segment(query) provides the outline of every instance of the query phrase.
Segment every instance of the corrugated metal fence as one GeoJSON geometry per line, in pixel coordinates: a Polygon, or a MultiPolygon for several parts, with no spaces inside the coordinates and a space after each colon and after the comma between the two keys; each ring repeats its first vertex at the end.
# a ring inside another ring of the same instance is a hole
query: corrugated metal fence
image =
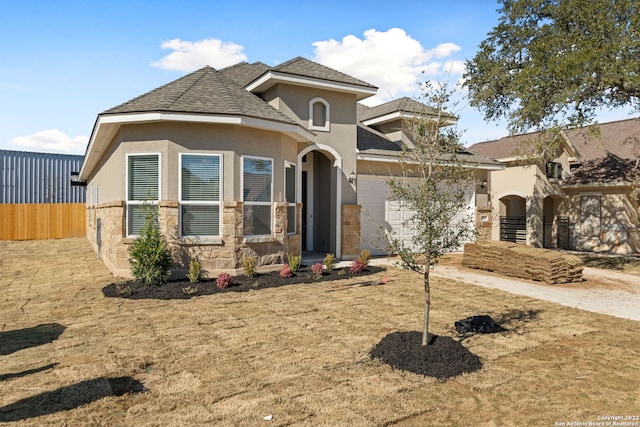
{"type": "Polygon", "coordinates": [[[55,154],[0,150],[0,203],[85,203],[85,187],[70,186],[71,172],[79,172],[84,156],[78,155],[55,154]]]}
{"type": "Polygon", "coordinates": [[[71,172],[79,172],[84,156],[0,150],[0,240],[22,240],[76,237],[84,236],[86,227],[85,220],[85,205],[86,191],[85,187],[71,186],[71,172]]]}

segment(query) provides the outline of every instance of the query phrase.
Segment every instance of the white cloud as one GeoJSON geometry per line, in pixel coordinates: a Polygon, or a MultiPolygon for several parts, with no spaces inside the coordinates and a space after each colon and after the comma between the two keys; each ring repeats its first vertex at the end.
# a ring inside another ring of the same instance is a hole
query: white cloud
{"type": "Polygon", "coordinates": [[[415,96],[419,94],[417,83],[428,78],[436,77],[445,73],[458,74],[464,70],[464,62],[449,58],[462,48],[452,43],[442,43],[431,49],[425,49],[420,42],[413,38],[400,28],[393,28],[383,32],[372,29],[365,31],[362,39],[352,35],[346,35],[340,42],[333,39],[314,42],[315,54],[313,60],[327,66],[341,71],[379,87],[378,95],[365,101],[369,106],[401,96],[415,96]]]}
{"type": "Polygon", "coordinates": [[[50,129],[37,132],[31,135],[15,137],[8,141],[10,145],[21,147],[23,149],[31,149],[31,151],[36,151],[60,153],[68,153],[83,154],[88,142],[88,137],[84,136],[71,137],[57,129],[50,129]]]}
{"type": "Polygon", "coordinates": [[[150,65],[169,70],[188,71],[192,71],[207,65],[217,68],[223,68],[247,60],[247,56],[243,53],[244,47],[232,42],[224,42],[220,40],[211,38],[205,39],[193,42],[179,39],[172,39],[161,44],[161,49],[169,49],[174,51],[155,62],[150,65]]]}

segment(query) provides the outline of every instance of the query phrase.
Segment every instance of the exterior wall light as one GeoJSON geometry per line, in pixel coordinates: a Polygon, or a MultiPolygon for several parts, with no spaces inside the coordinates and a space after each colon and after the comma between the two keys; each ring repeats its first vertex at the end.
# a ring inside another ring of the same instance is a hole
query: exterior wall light
{"type": "Polygon", "coordinates": [[[354,171],[352,170],[349,176],[348,181],[351,183],[355,183],[356,181],[356,175],[354,171]]]}

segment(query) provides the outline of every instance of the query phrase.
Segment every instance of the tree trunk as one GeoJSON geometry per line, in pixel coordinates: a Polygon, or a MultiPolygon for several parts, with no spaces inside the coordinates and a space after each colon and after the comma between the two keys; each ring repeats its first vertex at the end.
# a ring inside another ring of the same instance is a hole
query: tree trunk
{"type": "Polygon", "coordinates": [[[424,317],[423,330],[422,345],[425,346],[429,344],[429,335],[428,331],[429,325],[430,298],[429,268],[429,264],[427,264],[424,274],[424,280],[425,300],[424,317]]]}

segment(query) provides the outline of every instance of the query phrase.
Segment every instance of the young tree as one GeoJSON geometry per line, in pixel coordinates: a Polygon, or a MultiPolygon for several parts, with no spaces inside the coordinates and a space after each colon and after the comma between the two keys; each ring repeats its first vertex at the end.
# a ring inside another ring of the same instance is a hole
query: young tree
{"type": "Polygon", "coordinates": [[[460,134],[454,129],[446,127],[454,117],[449,111],[449,97],[451,93],[446,87],[436,87],[427,83],[423,89],[425,104],[435,108],[424,111],[408,122],[412,137],[413,148],[405,150],[400,160],[402,175],[387,180],[390,190],[390,198],[412,214],[407,223],[415,232],[409,243],[389,236],[389,252],[399,254],[403,267],[423,274],[425,304],[422,345],[428,345],[429,312],[431,303],[430,282],[430,272],[437,264],[442,255],[458,248],[466,241],[472,238],[475,230],[469,208],[468,193],[475,180],[475,171],[462,163],[460,156],[461,146],[459,142],[460,134]]]}
{"type": "Polygon", "coordinates": [[[508,119],[510,132],[518,133],[533,129],[542,130],[557,126],[580,126],[592,123],[599,108],[630,106],[640,112],[640,73],[638,69],[638,56],[640,52],[640,2],[632,0],[499,0],[502,5],[498,24],[481,44],[475,57],[467,62],[464,85],[469,89],[470,105],[479,108],[488,120],[508,119]]]}

